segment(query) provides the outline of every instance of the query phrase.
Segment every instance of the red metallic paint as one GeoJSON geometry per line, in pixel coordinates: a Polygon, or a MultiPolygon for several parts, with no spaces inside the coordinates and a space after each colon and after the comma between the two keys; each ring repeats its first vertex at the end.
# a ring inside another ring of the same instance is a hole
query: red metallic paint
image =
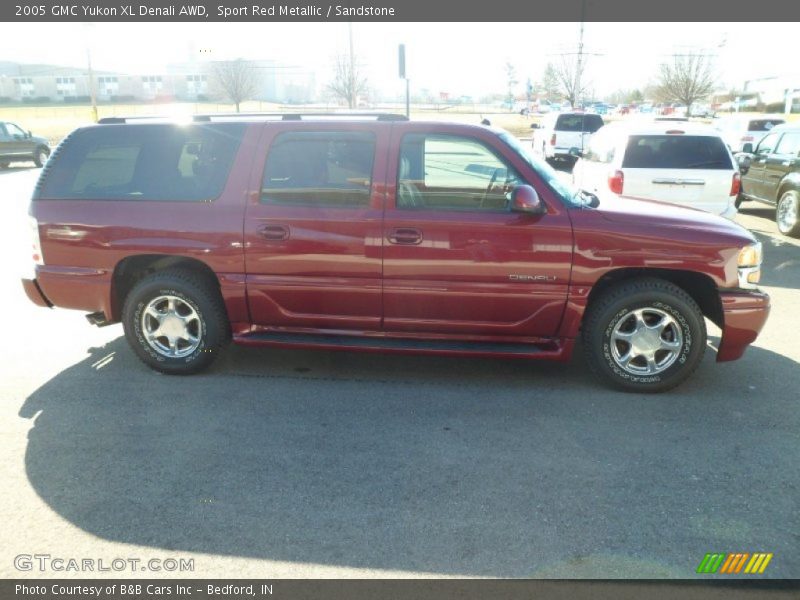
{"type": "MultiPolygon", "coordinates": [[[[35,304],[104,312],[109,320],[119,320],[112,298],[112,274],[124,258],[146,255],[185,257],[201,261],[217,275],[236,343],[287,346],[247,337],[260,331],[335,333],[363,336],[530,344],[531,354],[507,353],[508,357],[526,356],[556,360],[569,360],[591,289],[600,278],[622,267],[672,269],[705,274],[720,289],[725,321],[717,360],[737,359],[760,332],[769,312],[769,297],[762,293],[738,291],[734,256],[740,247],[755,240],[747,232],[723,219],[697,211],[642,201],[606,202],[598,209],[567,208],[527,165],[486,128],[452,124],[371,122],[346,124],[346,129],[375,132],[377,148],[369,206],[361,209],[327,209],[265,205],[259,202],[263,166],[270,145],[276,134],[289,129],[342,130],[341,122],[253,122],[247,130],[223,194],[210,203],[127,201],[35,201],[30,212],[37,219],[46,266],[37,267],[37,281],[23,280],[26,293],[35,304]],[[539,216],[510,213],[459,213],[397,210],[395,200],[399,141],[408,132],[433,132],[469,136],[482,142],[509,161],[537,191],[548,212],[539,216]],[[419,245],[392,245],[390,232],[405,226],[423,231],[419,245]],[[258,232],[265,223],[288,226],[288,240],[267,241],[258,232]],[[551,280],[539,282],[511,282],[509,274],[547,275],[551,280]]],[[[438,355],[482,355],[481,351],[433,350],[438,355]]],[[[341,347],[336,345],[292,344],[299,347],[341,347]]]]}

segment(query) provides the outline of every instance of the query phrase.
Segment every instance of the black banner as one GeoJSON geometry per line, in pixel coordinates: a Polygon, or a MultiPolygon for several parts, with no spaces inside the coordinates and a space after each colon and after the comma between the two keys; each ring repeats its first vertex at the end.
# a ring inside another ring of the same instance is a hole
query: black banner
{"type": "Polygon", "coordinates": [[[757,2],[706,0],[670,0],[661,2],[637,0],[495,0],[490,2],[451,0],[365,0],[358,2],[335,0],[316,1],[228,0],[81,0],[12,0],[0,3],[0,20],[26,22],[147,22],[170,21],[221,22],[304,22],[344,21],[363,22],[371,21],[402,22],[574,22],[578,21],[617,22],[655,21],[660,22],[783,22],[800,20],[800,3],[783,0],[763,0],[757,2]]]}
{"type": "Polygon", "coordinates": [[[486,599],[525,600],[552,598],[567,600],[646,599],[678,598],[682,600],[707,599],[720,600],[797,598],[798,582],[777,580],[740,581],[732,580],[657,580],[625,581],[594,580],[578,581],[550,580],[95,580],[7,580],[0,582],[0,597],[4,600],[16,599],[45,600],[157,600],[177,598],[243,600],[480,600],[486,599]]]}

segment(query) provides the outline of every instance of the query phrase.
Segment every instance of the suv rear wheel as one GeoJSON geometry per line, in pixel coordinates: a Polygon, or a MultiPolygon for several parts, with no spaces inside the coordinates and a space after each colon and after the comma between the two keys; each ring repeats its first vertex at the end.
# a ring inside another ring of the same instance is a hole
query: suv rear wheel
{"type": "Polygon", "coordinates": [[[122,318],[126,338],[140,359],[151,368],[167,374],[190,374],[198,372],[208,367],[230,339],[230,328],[223,302],[217,290],[192,273],[181,270],[169,270],[155,273],[144,278],[135,285],[125,300],[122,318]]]}
{"type": "Polygon", "coordinates": [[[794,190],[787,190],[781,195],[776,208],[776,221],[779,231],[783,234],[796,237],[800,237],[800,194],[794,190]]]}
{"type": "Polygon", "coordinates": [[[598,376],[619,389],[636,392],[663,392],[680,384],[697,368],[704,354],[706,343],[706,329],[702,313],[694,300],[680,288],[664,280],[647,278],[625,282],[608,290],[588,307],[582,334],[583,342],[590,368],[598,376]]]}

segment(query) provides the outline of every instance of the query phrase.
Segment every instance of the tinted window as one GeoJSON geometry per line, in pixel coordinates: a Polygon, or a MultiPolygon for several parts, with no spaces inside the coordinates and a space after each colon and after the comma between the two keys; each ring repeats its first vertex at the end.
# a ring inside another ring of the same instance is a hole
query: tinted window
{"type": "Polygon", "coordinates": [[[797,156],[800,152],[800,132],[788,132],[783,135],[779,142],[775,151],[778,154],[797,156]]]}
{"type": "Polygon", "coordinates": [[[292,132],[278,135],[270,148],[265,168],[260,201],[268,203],[348,207],[369,205],[372,168],[375,151],[375,139],[372,133],[346,132],[292,132]]]}
{"type": "Polygon", "coordinates": [[[514,186],[520,183],[521,179],[515,170],[486,146],[474,139],[450,136],[412,134],[405,136],[401,146],[398,174],[397,208],[404,209],[455,210],[506,210],[508,206],[508,194],[514,186]]]}
{"type": "Polygon", "coordinates": [[[555,128],[560,131],[575,132],[586,132],[593,133],[603,126],[604,122],[600,116],[595,114],[579,114],[575,115],[559,115],[555,128]]]}
{"type": "Polygon", "coordinates": [[[709,136],[674,135],[634,135],[630,137],[622,164],[622,168],[700,169],[733,169],[731,160],[724,144],[720,138],[709,136]]]}
{"type": "Polygon", "coordinates": [[[784,120],[780,119],[765,119],[763,120],[750,120],[748,127],[748,131],[755,132],[763,132],[771,130],[775,126],[784,123],[784,120]]]}
{"type": "Polygon", "coordinates": [[[77,199],[210,201],[221,195],[246,126],[240,123],[210,123],[181,126],[158,124],[130,125],[105,125],[75,131],[48,165],[39,198],[54,199],[72,198],[77,199]]]}

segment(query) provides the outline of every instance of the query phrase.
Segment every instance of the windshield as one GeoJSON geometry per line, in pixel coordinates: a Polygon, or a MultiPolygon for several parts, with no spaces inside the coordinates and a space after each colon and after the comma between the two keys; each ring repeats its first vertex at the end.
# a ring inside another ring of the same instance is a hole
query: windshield
{"type": "Polygon", "coordinates": [[[498,136],[519,155],[545,182],[552,190],[560,196],[567,205],[574,206],[582,206],[583,202],[579,190],[570,183],[559,176],[558,172],[547,163],[533,154],[531,149],[520,143],[518,139],[507,132],[503,132],[498,136]]]}

